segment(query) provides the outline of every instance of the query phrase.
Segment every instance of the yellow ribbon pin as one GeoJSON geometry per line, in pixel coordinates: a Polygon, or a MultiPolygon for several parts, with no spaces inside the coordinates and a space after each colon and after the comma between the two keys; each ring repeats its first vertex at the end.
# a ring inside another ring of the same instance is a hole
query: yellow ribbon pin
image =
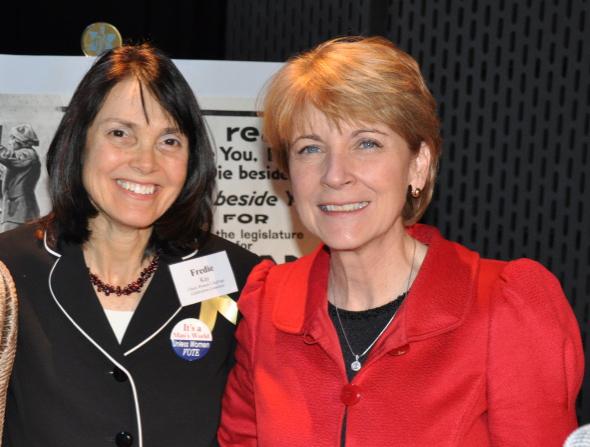
{"type": "Polygon", "coordinates": [[[217,317],[217,313],[221,314],[226,319],[235,325],[237,323],[238,313],[238,308],[237,303],[228,296],[224,295],[209,299],[201,302],[201,307],[199,316],[199,320],[203,321],[213,332],[217,317]]]}

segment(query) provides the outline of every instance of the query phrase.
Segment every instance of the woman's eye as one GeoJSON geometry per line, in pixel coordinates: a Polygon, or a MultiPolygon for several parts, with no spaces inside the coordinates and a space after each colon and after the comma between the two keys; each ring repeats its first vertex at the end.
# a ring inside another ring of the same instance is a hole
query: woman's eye
{"type": "Polygon", "coordinates": [[[110,133],[112,135],[115,137],[120,138],[124,137],[126,135],[124,130],[119,129],[113,129],[115,130],[111,130],[110,133]]]}
{"type": "Polygon", "coordinates": [[[363,149],[372,149],[381,147],[381,145],[377,142],[373,140],[362,140],[359,146],[363,149]]]}
{"type": "Polygon", "coordinates": [[[320,148],[318,146],[314,145],[309,145],[302,148],[297,152],[300,154],[311,154],[320,152],[320,148]]]}
{"type": "Polygon", "coordinates": [[[180,141],[178,139],[172,138],[167,138],[163,140],[164,144],[172,146],[176,146],[180,145],[180,141]]]}
{"type": "Polygon", "coordinates": [[[162,149],[171,150],[175,149],[180,148],[184,145],[181,139],[177,137],[172,136],[168,136],[161,139],[160,142],[162,149]]]}
{"type": "Polygon", "coordinates": [[[184,138],[180,136],[172,135],[166,135],[161,137],[159,144],[160,150],[170,153],[175,153],[184,148],[187,147],[187,143],[184,138]]]}

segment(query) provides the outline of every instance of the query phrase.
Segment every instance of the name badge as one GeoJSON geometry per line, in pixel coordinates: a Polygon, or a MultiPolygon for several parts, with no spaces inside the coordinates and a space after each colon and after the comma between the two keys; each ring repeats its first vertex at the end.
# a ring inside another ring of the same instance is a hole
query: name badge
{"type": "Polygon", "coordinates": [[[186,306],[216,297],[232,293],[238,290],[234,275],[226,251],[200,257],[169,265],[170,270],[174,284],[182,306],[186,306]]]}

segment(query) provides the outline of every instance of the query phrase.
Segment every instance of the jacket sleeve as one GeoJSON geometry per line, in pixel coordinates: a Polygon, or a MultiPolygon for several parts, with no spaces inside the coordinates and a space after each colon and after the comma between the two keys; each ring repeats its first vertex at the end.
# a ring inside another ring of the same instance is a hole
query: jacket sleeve
{"type": "Polygon", "coordinates": [[[488,390],[489,426],[493,446],[562,446],[567,436],[577,425],[575,403],[582,381],[584,360],[578,323],[557,279],[541,265],[531,260],[524,259],[508,263],[492,290],[491,301],[490,332],[488,351],[488,390]]]}
{"type": "Polygon", "coordinates": [[[257,445],[257,426],[255,402],[255,393],[253,382],[255,355],[259,310],[264,297],[266,280],[269,272],[274,264],[270,261],[264,261],[253,269],[238,301],[238,305],[242,318],[236,331],[237,345],[235,355],[236,363],[229,375],[228,381],[222,403],[222,413],[218,438],[221,447],[232,446],[246,447],[257,445]]]}

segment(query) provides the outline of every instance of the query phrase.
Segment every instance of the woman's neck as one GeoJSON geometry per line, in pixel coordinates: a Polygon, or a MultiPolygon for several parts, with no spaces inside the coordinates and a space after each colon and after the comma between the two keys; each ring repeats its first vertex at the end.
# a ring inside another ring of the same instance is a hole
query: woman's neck
{"type": "Polygon", "coordinates": [[[87,263],[91,262],[89,267],[95,267],[105,275],[119,275],[121,271],[137,269],[145,262],[145,251],[153,229],[129,229],[116,226],[98,217],[90,221],[89,225],[90,233],[90,238],[84,245],[84,253],[87,263]]]}
{"type": "MultiPolygon", "coordinates": [[[[83,246],[84,259],[89,270],[103,282],[111,285],[124,287],[138,278],[141,271],[149,265],[151,258],[144,256],[152,229],[126,230],[105,224],[103,220],[95,219],[89,223],[91,234],[89,239],[83,246]]],[[[134,310],[146,289],[147,283],[140,293],[136,293],[126,296],[107,295],[97,292],[97,296],[104,308],[115,310],[134,310]]]]}
{"type": "Polygon", "coordinates": [[[407,291],[411,283],[415,277],[426,254],[427,247],[413,239],[404,232],[400,238],[393,238],[378,247],[369,247],[356,250],[344,251],[331,250],[330,271],[328,291],[328,299],[339,308],[356,311],[370,309],[384,305],[407,291]]]}

